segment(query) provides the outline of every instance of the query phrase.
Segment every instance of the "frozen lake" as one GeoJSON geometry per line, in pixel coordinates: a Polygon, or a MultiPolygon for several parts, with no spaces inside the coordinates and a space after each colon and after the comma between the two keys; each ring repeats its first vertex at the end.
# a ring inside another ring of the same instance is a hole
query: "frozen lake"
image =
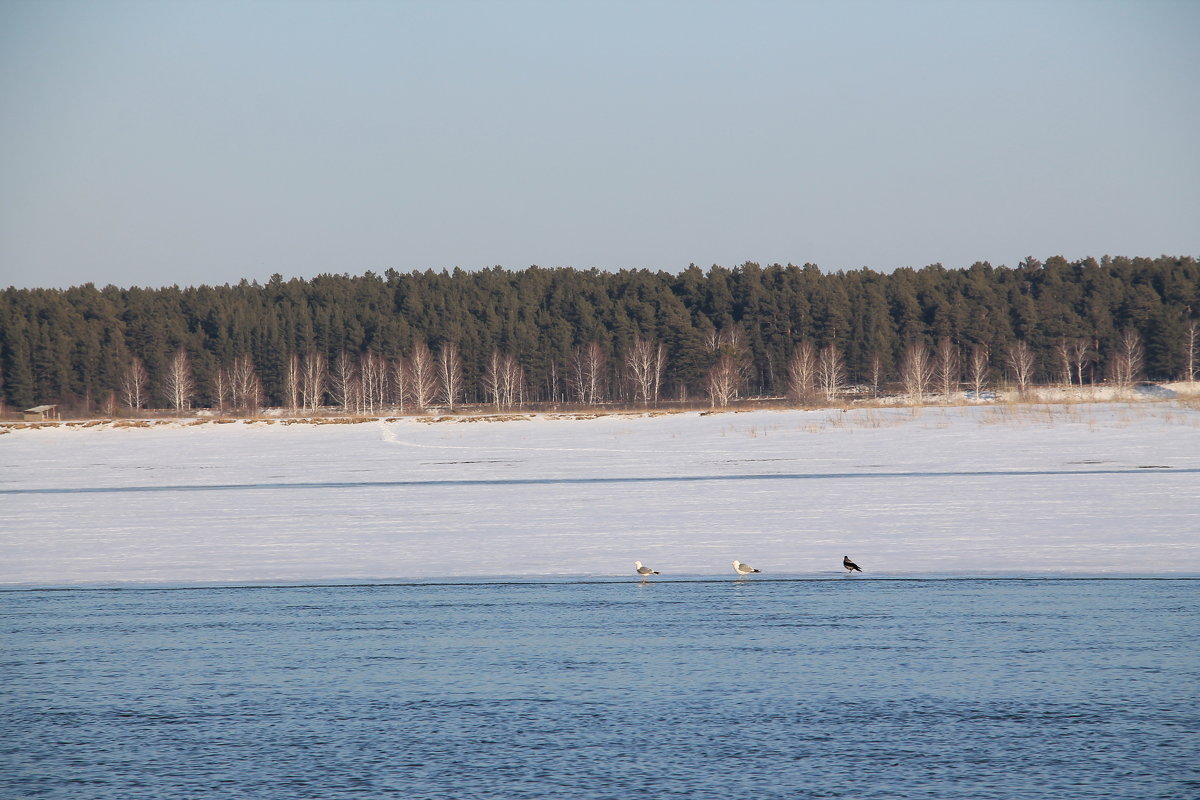
{"type": "Polygon", "coordinates": [[[1200,573],[1200,410],[1173,403],[801,411],[430,422],[413,420],[315,426],[255,423],[20,430],[0,437],[0,586],[328,582],[503,576],[629,576],[636,558],[671,576],[725,575],[735,557],[776,576],[834,576],[847,553],[866,569],[866,576],[997,573],[1178,575],[1200,573]]]}

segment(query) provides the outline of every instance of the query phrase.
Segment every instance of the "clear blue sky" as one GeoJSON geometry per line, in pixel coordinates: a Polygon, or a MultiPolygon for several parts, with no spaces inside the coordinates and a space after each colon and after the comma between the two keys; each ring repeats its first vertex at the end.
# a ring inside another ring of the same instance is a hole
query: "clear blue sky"
{"type": "Polygon", "coordinates": [[[0,286],[181,285],[372,270],[551,266],[680,270],[689,264],[816,263],[824,270],[1016,263],[1025,256],[1200,255],[1200,2],[1186,0],[955,2],[618,2],[407,2],[0,0],[0,286]]]}

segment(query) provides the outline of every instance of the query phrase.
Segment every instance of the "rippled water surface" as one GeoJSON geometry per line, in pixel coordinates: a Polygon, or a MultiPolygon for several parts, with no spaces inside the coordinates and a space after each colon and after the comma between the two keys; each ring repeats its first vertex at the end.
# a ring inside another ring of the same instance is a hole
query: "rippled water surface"
{"type": "Polygon", "coordinates": [[[834,580],[488,583],[340,587],[22,591],[0,593],[3,632],[0,796],[7,798],[633,798],[1200,798],[1199,580],[877,580],[856,578],[834,580]]]}

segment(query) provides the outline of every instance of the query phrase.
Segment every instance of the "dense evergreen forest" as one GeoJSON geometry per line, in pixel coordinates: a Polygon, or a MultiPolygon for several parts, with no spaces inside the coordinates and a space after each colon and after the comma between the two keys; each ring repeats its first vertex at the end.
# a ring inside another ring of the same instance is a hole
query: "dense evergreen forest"
{"type": "Polygon", "coordinates": [[[8,288],[0,296],[0,397],[10,409],[55,402],[75,411],[149,407],[341,406],[360,409],[407,403],[414,407],[467,403],[718,401],[738,397],[796,394],[819,385],[841,392],[852,385],[878,391],[911,383],[914,350],[928,353],[927,384],[939,369],[946,385],[1003,381],[1096,382],[1115,378],[1186,379],[1195,367],[1196,321],[1200,314],[1200,267],[1193,257],[1054,259],[1028,259],[1014,268],[978,263],[966,269],[900,269],[887,274],[865,269],[825,274],[814,266],[689,267],[680,273],[537,268],[343,275],[218,286],[154,289],[83,286],[62,290],[8,288]],[[728,384],[713,376],[728,369],[728,384]]]}

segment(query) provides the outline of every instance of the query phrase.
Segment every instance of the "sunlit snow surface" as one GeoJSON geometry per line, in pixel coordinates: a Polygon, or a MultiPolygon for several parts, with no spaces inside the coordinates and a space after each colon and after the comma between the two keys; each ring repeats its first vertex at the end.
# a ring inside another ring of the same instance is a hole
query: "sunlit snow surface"
{"type": "Polygon", "coordinates": [[[541,416],[509,421],[401,421],[327,425],[251,423],[18,430],[0,437],[0,584],[47,586],[88,584],[292,582],[512,576],[632,576],[635,558],[671,577],[729,573],[735,557],[764,570],[760,577],[837,574],[844,554],[863,566],[864,576],[973,572],[1200,574],[1200,410],[1177,404],[1136,404],[804,411],[610,416],[586,419],[541,416]]]}

